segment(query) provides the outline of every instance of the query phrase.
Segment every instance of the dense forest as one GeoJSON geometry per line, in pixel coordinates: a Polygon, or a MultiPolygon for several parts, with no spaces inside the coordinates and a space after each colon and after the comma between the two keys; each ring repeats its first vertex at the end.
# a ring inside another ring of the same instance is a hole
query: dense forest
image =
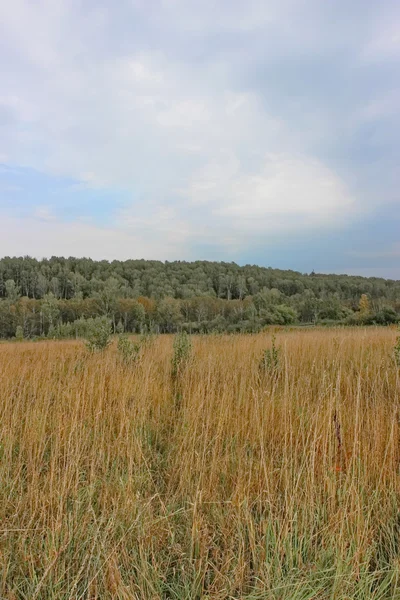
{"type": "Polygon", "coordinates": [[[41,336],[64,337],[81,335],[87,319],[105,315],[111,320],[115,332],[136,332],[143,331],[172,332],[183,329],[193,333],[224,332],[257,332],[270,325],[315,324],[390,324],[400,320],[400,281],[342,275],[304,274],[295,271],[266,268],[253,265],[239,266],[234,263],[200,261],[192,262],[166,262],[143,260],[109,261],[96,261],[85,258],[54,258],[39,260],[29,257],[0,258],[0,338],[18,337],[31,338],[41,336]]]}

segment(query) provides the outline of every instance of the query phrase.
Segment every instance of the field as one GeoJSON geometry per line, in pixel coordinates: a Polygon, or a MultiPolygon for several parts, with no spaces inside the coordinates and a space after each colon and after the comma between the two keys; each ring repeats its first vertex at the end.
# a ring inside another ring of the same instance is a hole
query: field
{"type": "Polygon", "coordinates": [[[107,351],[90,354],[81,341],[0,344],[0,599],[97,599],[256,600],[367,599],[400,598],[400,372],[392,356],[397,332],[389,328],[279,331],[276,338],[277,360],[263,369],[258,368],[263,349],[271,348],[271,334],[232,336],[200,336],[192,339],[192,353],[174,379],[171,375],[173,336],[161,336],[147,344],[138,363],[124,364],[114,343],[107,351]]]}

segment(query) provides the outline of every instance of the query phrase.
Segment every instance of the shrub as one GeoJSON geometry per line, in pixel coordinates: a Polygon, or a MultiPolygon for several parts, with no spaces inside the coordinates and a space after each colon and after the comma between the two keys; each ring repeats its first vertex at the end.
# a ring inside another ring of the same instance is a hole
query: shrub
{"type": "Polygon", "coordinates": [[[138,362],[140,357],[142,348],[140,343],[136,344],[130,340],[127,335],[120,335],[118,342],[118,352],[122,360],[126,364],[132,364],[138,362]]]}
{"type": "Polygon", "coordinates": [[[57,335],[58,337],[57,331],[53,324],[51,324],[48,331],[47,336],[50,339],[56,339],[57,335]]]}
{"type": "Polygon", "coordinates": [[[90,351],[101,351],[107,348],[110,343],[111,331],[111,325],[110,320],[106,317],[98,317],[86,320],[86,345],[90,351]]]}
{"type": "Polygon", "coordinates": [[[374,320],[377,324],[384,325],[388,325],[393,324],[398,322],[399,320],[398,316],[395,310],[391,307],[384,307],[375,314],[374,320]]]}
{"type": "Polygon", "coordinates": [[[18,325],[20,326],[17,326],[15,336],[18,341],[22,341],[24,338],[24,334],[22,326],[18,325]]]}
{"type": "Polygon", "coordinates": [[[117,323],[116,328],[116,333],[121,334],[125,333],[124,332],[124,327],[122,322],[121,320],[117,323]]]}
{"type": "Polygon", "coordinates": [[[76,334],[75,333],[73,329],[73,324],[69,323],[59,323],[57,329],[57,337],[60,339],[72,337],[76,334]]]}

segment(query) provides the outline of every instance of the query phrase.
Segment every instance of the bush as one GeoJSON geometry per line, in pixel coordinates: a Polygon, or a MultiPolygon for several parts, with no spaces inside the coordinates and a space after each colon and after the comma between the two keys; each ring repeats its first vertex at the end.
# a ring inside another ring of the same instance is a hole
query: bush
{"type": "Polygon", "coordinates": [[[57,331],[53,324],[51,324],[48,331],[47,336],[50,339],[56,339],[56,337],[58,337],[57,331]]]}
{"type": "Polygon", "coordinates": [[[122,360],[126,364],[132,364],[137,363],[140,357],[142,348],[140,343],[136,344],[130,340],[127,335],[120,335],[118,342],[118,352],[122,360]]]}
{"type": "Polygon", "coordinates": [[[400,320],[395,310],[391,307],[384,307],[376,313],[374,320],[377,324],[384,325],[388,325],[396,323],[400,320]]]}
{"type": "Polygon", "coordinates": [[[124,327],[122,322],[121,320],[117,323],[116,328],[116,333],[121,334],[125,333],[124,332],[124,327]]]}
{"type": "Polygon", "coordinates": [[[22,326],[18,325],[20,326],[17,326],[15,336],[18,341],[22,341],[24,338],[24,334],[22,326]]]}
{"type": "Polygon", "coordinates": [[[73,324],[69,323],[59,323],[58,327],[57,328],[57,337],[60,339],[72,337],[76,334],[75,333],[73,329],[73,324]]]}
{"type": "Polygon", "coordinates": [[[86,345],[90,351],[101,351],[106,349],[110,343],[111,333],[111,321],[106,317],[97,317],[86,320],[86,345]]]}

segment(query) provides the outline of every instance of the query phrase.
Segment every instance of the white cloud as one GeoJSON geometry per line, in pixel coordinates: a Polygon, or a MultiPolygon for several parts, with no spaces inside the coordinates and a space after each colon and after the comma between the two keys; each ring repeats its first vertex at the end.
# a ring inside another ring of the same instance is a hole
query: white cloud
{"type": "Polygon", "coordinates": [[[0,255],[20,256],[28,254],[40,258],[54,255],[65,256],[85,256],[97,259],[126,259],[134,257],[143,257],[148,259],[171,260],[180,258],[184,250],[182,244],[171,236],[167,238],[156,229],[150,237],[147,228],[137,227],[130,231],[126,231],[118,227],[99,227],[80,221],[65,223],[55,220],[44,219],[38,214],[36,217],[22,218],[3,217],[0,221],[0,255]]]}
{"type": "MultiPolygon", "coordinates": [[[[73,253],[117,252],[154,257],[184,256],[191,243],[215,242],[232,247],[247,243],[253,233],[302,230],[317,226],[333,227],[360,207],[338,172],[317,157],[312,142],[336,127],[334,123],[325,124],[309,130],[310,117],[298,123],[268,109],[270,88],[274,83],[267,80],[258,92],[249,86],[240,86],[235,78],[236,65],[254,51],[256,57],[272,63],[281,52],[284,61],[294,60],[297,47],[310,57],[325,41],[328,49],[336,48],[338,31],[327,28],[321,9],[316,10],[315,22],[304,17],[302,11],[307,3],[291,0],[280,2],[212,2],[160,1],[150,15],[148,4],[138,0],[111,7],[59,0],[15,0],[4,7],[0,37],[3,43],[5,72],[1,82],[8,95],[0,100],[9,112],[0,137],[0,155],[15,165],[24,165],[77,180],[77,186],[128,191],[134,200],[129,208],[116,213],[107,230],[77,222],[65,226],[65,240],[57,239],[64,229],[45,207],[39,207],[32,219],[21,224],[29,231],[34,225],[41,240],[28,239],[33,252],[73,253]],[[172,49],[186,35],[186,48],[194,48],[192,59],[172,49]],[[261,33],[259,40],[267,39],[268,53],[252,39],[252,32],[261,33]],[[208,43],[215,45],[207,60],[208,43]],[[155,36],[167,35],[164,44],[155,36]],[[325,27],[316,27],[318,18],[325,27]],[[79,234],[88,239],[79,241],[79,234]]],[[[374,118],[377,108],[368,104],[364,116],[374,118]]],[[[354,33],[348,28],[343,45],[350,45],[354,33]]]]}
{"type": "Polygon", "coordinates": [[[196,204],[212,205],[213,213],[229,218],[238,218],[246,228],[246,219],[257,219],[255,227],[266,227],[266,218],[271,227],[275,227],[277,218],[293,215],[311,219],[313,223],[332,224],[332,218],[340,218],[351,209],[354,202],[350,194],[340,179],[319,161],[305,157],[282,154],[269,154],[258,172],[251,174],[243,174],[239,162],[233,158],[222,164],[212,164],[205,168],[199,176],[184,193],[196,204]]]}

